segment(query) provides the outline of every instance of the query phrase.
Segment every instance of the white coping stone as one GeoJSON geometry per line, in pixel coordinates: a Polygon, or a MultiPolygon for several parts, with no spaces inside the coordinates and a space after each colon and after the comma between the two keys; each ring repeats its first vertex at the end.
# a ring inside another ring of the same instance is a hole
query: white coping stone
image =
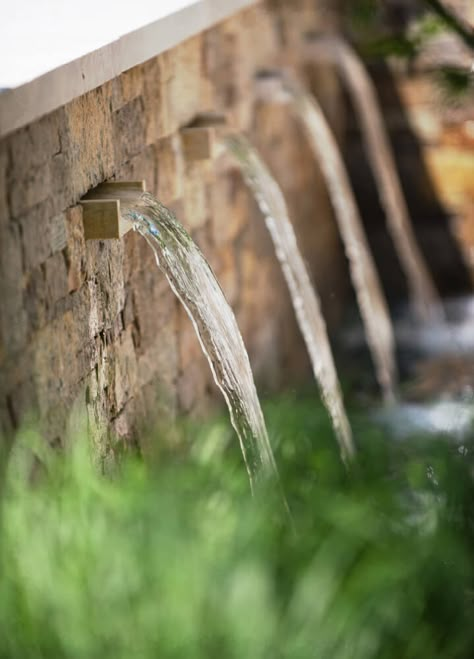
{"type": "Polygon", "coordinates": [[[186,39],[201,32],[236,12],[260,1],[255,0],[81,0],[20,0],[3,4],[0,11],[0,138],[33,121],[117,76],[121,73],[175,46],[186,39]]]}

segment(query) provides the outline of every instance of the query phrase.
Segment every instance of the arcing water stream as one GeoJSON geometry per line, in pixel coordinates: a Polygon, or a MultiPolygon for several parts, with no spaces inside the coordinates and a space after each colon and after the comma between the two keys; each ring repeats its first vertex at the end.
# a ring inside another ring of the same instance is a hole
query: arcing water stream
{"type": "Polygon", "coordinates": [[[341,236],[349,263],[352,281],[355,289],[368,343],[375,366],[378,380],[386,400],[391,402],[395,399],[398,378],[395,357],[395,344],[391,320],[375,266],[372,258],[344,163],[334,136],[317,101],[295,81],[286,76],[281,82],[290,98],[290,106],[301,121],[306,133],[311,147],[319,163],[330,194],[341,236]]]}
{"type": "Polygon", "coordinates": [[[326,59],[336,62],[352,98],[362,131],[369,160],[374,173],[381,201],[386,213],[387,225],[407,280],[413,312],[419,322],[431,322],[439,320],[443,316],[441,302],[422,254],[418,246],[398,175],[393,154],[378,101],[375,89],[366,69],[358,56],[348,43],[336,36],[319,36],[311,40],[311,46],[315,57],[326,59]]]}
{"type": "Polygon", "coordinates": [[[234,135],[226,138],[226,145],[237,161],[248,185],[252,191],[263,215],[274,244],[277,257],[280,262],[289,290],[296,316],[310,356],[314,373],[320,388],[323,400],[332,420],[343,460],[347,462],[354,454],[351,430],[347,417],[323,317],[320,308],[320,303],[301,256],[282,192],[256,151],[242,135],[234,135]]]}
{"type": "Polygon", "coordinates": [[[123,218],[132,222],[134,227],[147,241],[154,252],[158,266],[166,276],[172,289],[185,308],[194,326],[203,351],[207,358],[216,383],[225,398],[233,426],[239,438],[241,448],[253,490],[262,479],[268,477],[279,478],[245,347],[233,313],[209,265],[199,249],[173,214],[150,194],[144,193],[136,200],[122,204],[123,218]]]}

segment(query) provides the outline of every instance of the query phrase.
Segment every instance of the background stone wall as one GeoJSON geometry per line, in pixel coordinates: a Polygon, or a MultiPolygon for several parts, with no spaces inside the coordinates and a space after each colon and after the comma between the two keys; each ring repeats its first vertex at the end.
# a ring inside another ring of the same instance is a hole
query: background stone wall
{"type": "MultiPolygon", "coordinates": [[[[451,102],[433,76],[423,71],[390,70],[380,65],[371,69],[382,103],[403,186],[419,242],[438,287],[445,296],[470,291],[474,280],[474,124],[472,120],[474,108],[473,99],[463,99],[459,104],[451,102]]],[[[379,203],[374,183],[358,127],[352,121],[347,134],[347,155],[359,204],[362,209],[374,254],[387,292],[397,299],[406,296],[405,282],[386,230],[385,218],[379,203]]]]}
{"type": "MultiPolygon", "coordinates": [[[[419,242],[439,288],[443,294],[448,295],[471,291],[474,277],[474,100],[472,83],[463,93],[454,94],[443,80],[442,72],[448,67],[468,73],[472,65],[472,52],[453,32],[445,31],[426,40],[417,55],[405,60],[391,57],[385,63],[375,60],[369,62],[371,74],[381,101],[400,175],[419,242]]],[[[406,296],[406,286],[385,227],[385,218],[380,205],[359,130],[348,101],[345,146],[352,177],[378,266],[387,292],[397,298],[406,296]]],[[[416,15],[423,3],[393,0],[394,14],[400,21],[399,29],[407,31],[407,19],[416,15]]],[[[468,20],[474,21],[474,4],[469,0],[453,0],[449,5],[454,7],[468,20]]],[[[384,35],[381,24],[379,34],[384,35]]]]}
{"type": "MultiPolygon", "coordinates": [[[[261,394],[309,378],[309,364],[264,224],[237,171],[221,163],[186,163],[183,158],[178,131],[199,112],[209,110],[225,111],[235,127],[248,132],[262,149],[286,193],[307,262],[321,290],[328,319],[334,322],[343,301],[346,283],[339,242],[320,175],[297,125],[284,108],[260,108],[255,102],[252,79],[257,68],[289,63],[298,66],[302,50],[301,35],[334,19],[308,0],[286,3],[272,2],[254,7],[92,91],[0,142],[0,279],[1,285],[0,350],[0,416],[3,435],[9,437],[30,414],[37,418],[48,441],[61,445],[77,412],[86,412],[91,433],[104,460],[113,452],[115,440],[135,441],[141,427],[182,414],[204,414],[219,398],[189,319],[177,303],[144,240],[130,231],[122,241],[84,241],[79,198],[92,187],[107,179],[145,179],[149,190],[174,209],[210,261],[238,318],[261,394]]],[[[315,78],[318,93],[338,128],[343,120],[337,80],[331,71],[319,71],[315,78]]]]}

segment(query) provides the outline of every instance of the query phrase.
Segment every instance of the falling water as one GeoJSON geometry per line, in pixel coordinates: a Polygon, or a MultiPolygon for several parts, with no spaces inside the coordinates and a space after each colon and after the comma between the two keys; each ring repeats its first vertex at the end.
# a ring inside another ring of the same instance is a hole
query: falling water
{"type": "Polygon", "coordinates": [[[369,249],[361,220],[348,177],[336,140],[317,101],[292,79],[285,77],[284,82],[285,91],[290,95],[290,105],[301,121],[326,181],[347,256],[361,314],[380,386],[387,401],[394,401],[397,384],[397,370],[395,358],[393,329],[385,300],[374,263],[369,249]]]}
{"type": "Polygon", "coordinates": [[[362,130],[368,155],[378,186],[381,201],[386,213],[388,229],[407,279],[413,311],[417,319],[421,322],[437,321],[442,318],[442,306],[436,289],[417,243],[398,175],[393,154],[378,101],[374,86],[360,58],[346,42],[336,36],[321,36],[311,41],[315,48],[314,53],[336,62],[352,97],[362,130]]]}
{"type": "Polygon", "coordinates": [[[216,383],[225,398],[233,426],[239,438],[241,448],[253,491],[262,479],[269,476],[277,478],[277,472],[253,378],[247,353],[233,313],[209,265],[199,249],[171,211],[149,194],[143,193],[139,198],[122,205],[122,218],[132,221],[134,228],[147,240],[155,255],[158,266],[164,273],[173,291],[183,305],[192,321],[203,351],[207,358],[216,383]]]}
{"type": "Polygon", "coordinates": [[[290,292],[293,305],[311,360],[314,373],[321,390],[322,397],[332,420],[343,460],[347,462],[354,453],[351,431],[343,403],[342,395],[318,298],[312,285],[297,244],[295,235],[281,190],[256,151],[243,136],[233,135],[226,138],[226,144],[231,153],[236,157],[246,181],[253,193],[263,215],[275,246],[276,254],[280,262],[290,292]]]}

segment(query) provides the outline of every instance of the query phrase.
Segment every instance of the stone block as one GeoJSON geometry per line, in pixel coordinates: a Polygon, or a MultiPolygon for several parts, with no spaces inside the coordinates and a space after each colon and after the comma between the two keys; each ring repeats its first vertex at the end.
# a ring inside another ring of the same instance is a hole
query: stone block
{"type": "Polygon", "coordinates": [[[149,383],[154,382],[158,388],[171,391],[176,385],[179,367],[179,357],[177,337],[176,313],[173,317],[169,318],[168,323],[157,329],[154,339],[147,344],[146,349],[139,355],[137,363],[137,372],[138,384],[140,388],[149,383]]]}
{"type": "Polygon", "coordinates": [[[60,153],[61,149],[60,132],[61,111],[58,110],[19,130],[10,137],[11,163],[11,176],[13,180],[24,180],[26,171],[36,169],[48,161],[56,154],[60,153]]]}
{"type": "Polygon", "coordinates": [[[76,201],[91,188],[106,179],[111,177],[114,171],[114,136],[110,106],[111,87],[109,83],[76,99],[66,106],[66,127],[67,151],[73,175],[72,185],[76,201]]]}
{"type": "Polygon", "coordinates": [[[118,110],[138,97],[142,95],[144,85],[143,70],[142,66],[136,66],[124,72],[117,78],[112,81],[111,94],[111,107],[114,112],[118,110]]]}
{"type": "Polygon", "coordinates": [[[132,287],[132,279],[143,270],[156,266],[154,256],[151,249],[141,235],[134,231],[130,231],[123,238],[123,280],[132,287]]]}
{"type": "Polygon", "coordinates": [[[61,251],[48,258],[44,264],[44,268],[46,289],[46,299],[48,307],[52,307],[56,302],[67,295],[69,291],[68,282],[68,274],[64,255],[61,251]]]}
{"type": "Polygon", "coordinates": [[[24,170],[18,178],[11,179],[9,183],[10,187],[10,211],[13,218],[19,217],[33,207],[44,202],[50,197],[52,186],[52,161],[48,161],[42,165],[34,165],[24,170]]]}
{"type": "Polygon", "coordinates": [[[77,202],[75,191],[73,164],[67,154],[60,153],[55,155],[50,161],[51,171],[51,190],[50,201],[53,213],[59,213],[65,210],[69,206],[77,202]]]}
{"type": "Polygon", "coordinates": [[[101,302],[104,306],[103,311],[104,318],[109,318],[108,326],[111,326],[113,321],[123,306],[124,294],[123,264],[124,258],[124,248],[122,240],[105,240],[103,241],[87,241],[85,253],[86,259],[86,275],[89,280],[94,280],[97,290],[101,297],[101,302]]]}
{"type": "Polygon", "coordinates": [[[14,354],[25,345],[28,334],[27,320],[26,313],[23,307],[23,268],[20,232],[18,225],[11,223],[5,226],[0,225],[0,276],[2,296],[2,302],[0,306],[0,333],[4,349],[8,349],[10,354],[14,354]]]}
{"type": "Polygon", "coordinates": [[[227,112],[236,103],[238,96],[237,70],[240,63],[237,48],[237,35],[230,21],[221,24],[214,29],[204,34],[203,61],[204,72],[211,82],[215,106],[227,112]]]}
{"type": "Polygon", "coordinates": [[[24,268],[26,272],[33,270],[47,259],[51,252],[50,244],[48,238],[48,231],[45,231],[45,224],[47,227],[50,210],[50,205],[47,203],[35,207],[22,217],[19,218],[18,224],[21,229],[21,234],[24,259],[24,268]]]}
{"type": "Polygon", "coordinates": [[[8,172],[8,152],[6,142],[0,142],[0,225],[6,223],[9,215],[8,192],[7,180],[8,172]]]}
{"type": "Polygon", "coordinates": [[[145,111],[146,127],[146,144],[149,145],[155,143],[166,134],[166,126],[163,125],[162,116],[162,112],[163,102],[161,94],[161,75],[159,58],[157,57],[146,62],[141,66],[141,70],[144,82],[143,89],[143,99],[145,111]]]}
{"type": "Polygon", "coordinates": [[[143,412],[141,432],[139,438],[140,448],[147,461],[152,461],[163,449],[162,438],[169,441],[173,435],[173,424],[178,414],[177,402],[176,385],[164,387],[158,383],[151,381],[143,386],[140,390],[139,395],[143,412]]]}
{"type": "Polygon", "coordinates": [[[157,147],[157,182],[156,193],[159,200],[166,205],[167,205],[183,196],[184,188],[185,169],[181,145],[178,134],[173,135],[159,140],[157,147]]]}
{"type": "Polygon", "coordinates": [[[211,98],[209,85],[207,79],[203,77],[202,40],[202,35],[198,35],[180,44],[175,48],[162,54],[158,57],[160,73],[162,108],[162,129],[163,135],[169,135],[190,122],[196,114],[202,110],[209,110],[211,98]]]}
{"type": "Polygon", "coordinates": [[[110,425],[110,446],[111,454],[110,458],[112,471],[114,462],[123,459],[124,452],[131,451],[138,441],[137,420],[137,402],[134,398],[126,403],[117,416],[114,417],[110,425]]]}
{"type": "Polygon", "coordinates": [[[115,403],[117,413],[122,410],[128,400],[132,397],[136,389],[137,379],[137,363],[131,330],[128,330],[122,334],[115,349],[115,403]]]}
{"type": "Polygon", "coordinates": [[[65,248],[67,242],[65,214],[53,215],[51,203],[47,201],[32,208],[25,214],[18,218],[18,223],[21,229],[23,256],[24,261],[23,265],[25,274],[36,268],[51,255],[65,248]]]}
{"type": "Polygon", "coordinates": [[[183,199],[178,199],[180,200],[173,201],[167,205],[169,210],[171,211],[180,222],[186,224],[186,221],[184,207],[184,203],[183,199]]]}
{"type": "Polygon", "coordinates": [[[200,400],[206,395],[210,374],[209,365],[200,360],[189,363],[184,371],[180,373],[177,384],[178,398],[178,409],[181,414],[188,414],[198,405],[200,400]]]}
{"type": "Polygon", "coordinates": [[[11,409],[8,403],[8,399],[0,398],[0,435],[2,438],[2,452],[13,441],[15,432],[15,427],[13,422],[11,409]]]}
{"type": "MultiPolygon", "coordinates": [[[[183,196],[185,220],[185,225],[188,231],[192,231],[205,225],[209,217],[208,191],[202,176],[200,163],[188,163],[184,180],[184,196],[183,196]]],[[[184,223],[184,217],[180,220],[184,223]]]]}
{"type": "Polygon", "coordinates": [[[186,370],[190,363],[205,360],[200,343],[193,325],[187,313],[183,307],[180,307],[178,315],[178,333],[179,355],[179,367],[181,371],[186,370]]]}
{"type": "Polygon", "coordinates": [[[118,168],[114,178],[119,181],[139,181],[144,180],[146,184],[146,190],[153,193],[156,189],[156,177],[157,179],[156,166],[157,156],[155,146],[144,148],[142,151],[125,162],[118,168]]]}
{"type": "Polygon", "coordinates": [[[60,213],[51,217],[49,224],[49,241],[51,252],[53,254],[66,248],[67,244],[67,213],[60,213]]]}
{"type": "Polygon", "coordinates": [[[136,321],[136,314],[134,305],[133,300],[133,295],[131,289],[126,289],[124,306],[121,314],[122,318],[122,324],[125,331],[131,328],[132,332],[132,337],[134,341],[134,345],[139,346],[138,327],[136,321]]]}
{"type": "Polygon", "coordinates": [[[113,122],[113,139],[115,150],[115,160],[117,164],[123,163],[140,153],[144,148],[146,132],[145,110],[142,97],[137,97],[125,105],[113,114],[112,118],[113,122]]]}
{"type": "Polygon", "coordinates": [[[64,401],[71,386],[79,381],[76,357],[80,333],[72,313],[68,312],[62,316],[52,321],[36,334],[33,345],[33,359],[31,368],[34,375],[40,414],[51,422],[57,421],[50,415],[55,406],[61,409],[65,419],[64,404],[58,405],[57,401],[64,401]]]}
{"type": "Polygon", "coordinates": [[[33,378],[27,376],[26,379],[19,382],[11,389],[7,397],[9,413],[11,420],[12,429],[18,430],[23,420],[27,418],[33,419],[37,410],[37,394],[33,378]]]}
{"type": "MultiPolygon", "coordinates": [[[[141,236],[130,231],[121,241],[84,241],[80,196],[106,179],[146,179],[149,190],[174,211],[207,257],[228,299],[235,308],[260,378],[273,384],[281,382],[282,368],[304,369],[288,296],[263,219],[233,163],[225,157],[198,163],[185,162],[178,132],[202,111],[225,111],[234,130],[258,134],[258,144],[280,177],[308,254],[317,254],[318,272],[324,280],[330,267],[332,284],[336,279],[333,254],[336,244],[325,220],[328,207],[324,189],[315,183],[315,168],[306,155],[304,141],[285,110],[255,112],[253,77],[256,68],[283,61],[299,64],[286,48],[289,43],[297,56],[296,36],[314,24],[320,14],[312,0],[298,0],[296,9],[280,2],[269,11],[269,3],[255,5],[195,38],[123,74],[0,143],[0,268],[2,291],[0,310],[0,361],[2,365],[0,415],[16,425],[31,404],[37,408],[42,428],[51,440],[61,444],[71,423],[71,410],[77,403],[87,409],[92,442],[97,444],[98,463],[104,468],[115,459],[117,440],[133,441],[143,416],[151,426],[158,416],[167,428],[179,411],[197,415],[209,411],[212,400],[222,401],[192,325],[155,262],[154,254],[141,236]],[[6,397],[16,395],[13,417],[6,397]]],[[[330,80],[323,92],[334,98],[330,80]]]]}
{"type": "Polygon", "coordinates": [[[82,214],[82,207],[78,205],[69,209],[67,213],[67,234],[66,257],[68,280],[68,290],[71,292],[78,290],[84,282],[86,269],[84,232],[82,214]]]}
{"type": "Polygon", "coordinates": [[[249,194],[240,174],[235,168],[217,175],[215,182],[209,186],[211,227],[214,244],[219,248],[224,245],[235,240],[248,221],[249,207],[249,194]]]}
{"type": "Polygon", "coordinates": [[[44,268],[39,266],[30,272],[26,282],[26,286],[24,292],[24,307],[28,317],[28,328],[30,332],[34,332],[43,327],[49,318],[50,310],[47,305],[47,298],[44,268]]]}
{"type": "Polygon", "coordinates": [[[280,376],[282,369],[282,350],[281,331],[280,324],[271,319],[269,321],[260,323],[253,328],[251,341],[249,344],[249,357],[253,374],[261,393],[267,395],[271,392],[275,392],[280,384],[280,376]]]}
{"type": "Polygon", "coordinates": [[[237,308],[239,325],[245,337],[251,336],[257,327],[267,322],[267,318],[277,316],[281,311],[283,302],[287,302],[289,297],[285,283],[277,265],[272,259],[259,256],[255,251],[248,249],[242,249],[237,256],[237,264],[239,276],[239,304],[237,308]]]}
{"type": "Polygon", "coordinates": [[[155,265],[151,268],[143,271],[134,278],[133,299],[139,338],[139,349],[141,353],[146,351],[148,347],[155,341],[158,331],[168,326],[170,322],[174,322],[177,305],[177,300],[164,276],[155,265]]]}

